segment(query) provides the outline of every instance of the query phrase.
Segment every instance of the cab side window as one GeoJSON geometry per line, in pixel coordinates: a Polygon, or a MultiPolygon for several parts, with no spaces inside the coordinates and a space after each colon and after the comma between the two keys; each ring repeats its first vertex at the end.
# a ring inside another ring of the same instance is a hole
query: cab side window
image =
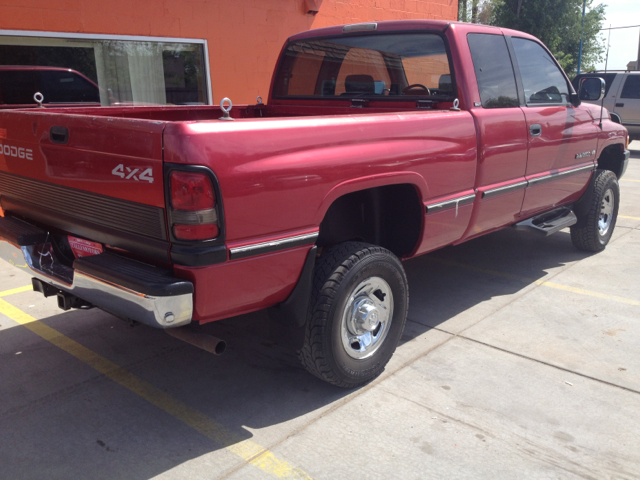
{"type": "Polygon", "coordinates": [[[535,42],[527,39],[512,37],[512,41],[522,79],[525,95],[525,100],[528,105],[535,104],[563,104],[569,101],[569,90],[566,79],[552,58],[542,46],[535,42]]]}
{"type": "Polygon", "coordinates": [[[471,53],[483,108],[495,108],[518,107],[519,103],[514,73],[505,40],[502,35],[480,34],[469,34],[467,38],[471,53]]]}
{"type": "Polygon", "coordinates": [[[621,98],[640,99],[640,75],[628,75],[626,80],[621,94],[621,98]]]}

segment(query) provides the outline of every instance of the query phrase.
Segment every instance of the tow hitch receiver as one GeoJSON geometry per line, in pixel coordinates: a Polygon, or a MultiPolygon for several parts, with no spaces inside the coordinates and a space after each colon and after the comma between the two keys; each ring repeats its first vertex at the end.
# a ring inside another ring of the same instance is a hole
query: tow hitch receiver
{"type": "Polygon", "coordinates": [[[57,294],[58,305],[62,310],[67,311],[73,308],[78,309],[88,309],[93,308],[93,305],[75,296],[60,290],[57,294]]]}

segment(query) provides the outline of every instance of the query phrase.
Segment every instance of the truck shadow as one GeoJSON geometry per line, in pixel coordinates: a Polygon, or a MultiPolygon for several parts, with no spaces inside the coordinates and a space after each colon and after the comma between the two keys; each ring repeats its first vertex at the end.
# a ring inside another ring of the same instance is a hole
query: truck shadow
{"type": "MultiPolygon", "coordinates": [[[[188,408],[179,415],[171,413],[177,410],[159,408],[141,397],[139,392],[96,371],[21,326],[0,331],[0,417],[0,465],[7,478],[40,478],[45,470],[48,478],[107,478],[148,479],[178,466],[249,438],[267,448],[325,413],[334,403],[356,392],[335,388],[307,374],[299,365],[293,352],[269,340],[269,321],[266,312],[258,312],[209,324],[205,331],[228,341],[229,349],[219,358],[175,339],[161,331],[141,326],[132,328],[104,312],[92,310],[66,313],[43,319],[44,323],[126,370],[188,408]],[[210,419],[208,437],[198,432],[199,413],[210,419]],[[16,357],[15,344],[26,351],[16,357]],[[269,427],[269,431],[253,435],[252,431],[269,427]]],[[[489,299],[514,294],[546,275],[547,271],[586,257],[572,247],[568,233],[562,232],[546,239],[513,230],[506,230],[405,262],[411,293],[409,321],[416,323],[404,337],[400,346],[434,327],[447,328],[447,321],[461,317],[489,299]]],[[[198,471],[194,465],[193,477],[217,477],[242,464],[242,459],[226,453],[200,463],[208,465],[208,471],[198,471]]]]}

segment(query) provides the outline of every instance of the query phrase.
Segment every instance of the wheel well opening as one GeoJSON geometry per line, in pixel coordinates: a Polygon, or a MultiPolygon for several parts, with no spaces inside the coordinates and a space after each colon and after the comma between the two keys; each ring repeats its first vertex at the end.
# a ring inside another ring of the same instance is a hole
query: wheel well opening
{"type": "Polygon", "coordinates": [[[622,144],[614,144],[606,147],[602,152],[598,160],[598,169],[609,170],[616,174],[619,179],[622,174],[624,157],[624,149],[622,144]]]}
{"type": "Polygon", "coordinates": [[[320,231],[317,246],[329,246],[351,240],[359,240],[386,248],[399,257],[410,254],[416,248],[422,224],[422,212],[421,203],[415,187],[409,184],[402,184],[378,187],[350,193],[336,199],[329,208],[320,226],[320,231]]]}

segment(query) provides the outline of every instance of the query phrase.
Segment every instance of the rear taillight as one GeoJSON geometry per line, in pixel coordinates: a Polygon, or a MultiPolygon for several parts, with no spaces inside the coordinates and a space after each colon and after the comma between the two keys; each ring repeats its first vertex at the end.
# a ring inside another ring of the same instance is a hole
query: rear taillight
{"type": "Polygon", "coordinates": [[[175,209],[192,211],[210,209],[215,206],[215,194],[210,180],[205,174],[199,173],[172,171],[171,174],[171,197],[172,207],[175,209]]]}
{"type": "Polygon", "coordinates": [[[208,240],[215,239],[219,234],[219,230],[215,191],[211,181],[206,174],[197,172],[172,171],[170,175],[171,213],[173,235],[179,240],[208,240]]]}
{"type": "Polygon", "coordinates": [[[174,237],[186,240],[199,240],[213,238],[217,237],[219,232],[217,225],[211,224],[205,225],[174,225],[174,237]]]}

